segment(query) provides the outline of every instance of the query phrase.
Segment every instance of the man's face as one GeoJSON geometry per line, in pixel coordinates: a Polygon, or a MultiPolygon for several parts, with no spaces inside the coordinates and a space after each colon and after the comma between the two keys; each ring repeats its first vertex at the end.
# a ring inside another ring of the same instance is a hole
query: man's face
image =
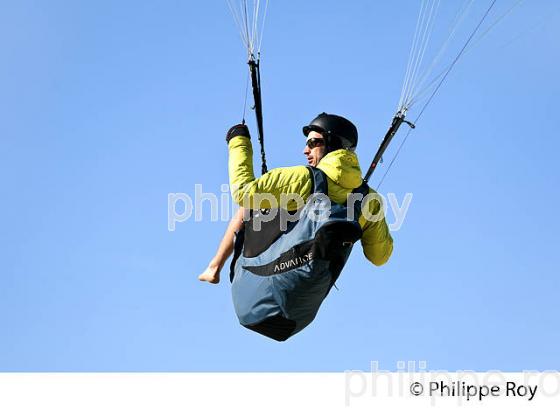
{"type": "Polygon", "coordinates": [[[325,147],[325,142],[323,136],[319,133],[315,131],[311,131],[308,135],[306,141],[306,145],[302,153],[306,156],[308,164],[311,166],[316,167],[320,160],[324,157],[326,148],[325,147]]]}

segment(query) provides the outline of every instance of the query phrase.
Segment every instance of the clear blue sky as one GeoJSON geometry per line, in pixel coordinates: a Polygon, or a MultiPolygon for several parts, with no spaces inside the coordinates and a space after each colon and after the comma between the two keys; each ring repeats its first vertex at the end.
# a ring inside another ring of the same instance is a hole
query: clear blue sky
{"type": "MultiPolygon", "coordinates": [[[[383,268],[372,267],[357,249],[312,326],[282,345],[245,330],[236,322],[227,279],[215,287],[196,280],[211,257],[227,223],[193,220],[167,231],[167,193],[194,193],[194,184],[203,184],[205,192],[218,192],[227,179],[226,130],[241,118],[246,74],[245,53],[225,1],[19,1],[0,3],[0,187],[0,370],[29,371],[336,371],[368,368],[373,359],[386,369],[394,369],[398,360],[426,360],[430,369],[519,370],[560,368],[559,221],[558,121],[560,16],[556,0],[525,2],[460,62],[410,138],[380,192],[415,195],[402,230],[394,232],[395,254],[383,268]]],[[[323,110],[352,118],[360,130],[359,157],[365,169],[386,129],[397,104],[417,14],[417,2],[327,1],[270,2],[263,47],[262,78],[268,158],[271,168],[303,163],[301,126],[323,110]]],[[[496,7],[503,12],[514,0],[502,0],[496,7]]]]}

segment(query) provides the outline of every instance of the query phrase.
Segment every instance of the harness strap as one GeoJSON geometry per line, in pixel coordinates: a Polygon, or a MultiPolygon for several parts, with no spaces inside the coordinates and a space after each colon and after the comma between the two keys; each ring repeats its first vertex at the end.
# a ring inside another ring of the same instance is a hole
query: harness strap
{"type": "MultiPolygon", "coordinates": [[[[307,166],[308,170],[309,170],[313,186],[312,185],[311,193],[316,194],[320,193],[323,194],[328,195],[328,184],[326,174],[321,170],[315,167],[307,166]]],[[[355,193],[360,194],[362,199],[369,194],[370,187],[368,186],[367,182],[363,181],[361,185],[353,190],[352,191],[353,195],[355,193]]],[[[362,200],[353,202],[354,210],[355,220],[358,220],[362,212],[362,200]]],[[[347,202],[346,206],[349,206],[349,202],[347,202]]]]}
{"type": "Polygon", "coordinates": [[[260,60],[255,60],[251,58],[248,63],[250,67],[251,78],[254,101],[255,105],[254,106],[257,126],[258,134],[258,138],[260,145],[260,149],[262,166],[261,170],[263,175],[267,172],[267,168],[264,144],[264,131],[263,124],[262,103],[261,92],[260,69],[260,60]]]}
{"type": "Polygon", "coordinates": [[[310,173],[311,178],[312,182],[312,188],[311,190],[312,194],[321,194],[328,195],[328,184],[326,174],[321,170],[317,168],[308,165],[307,167],[310,173]]]}
{"type": "MultiPolygon", "coordinates": [[[[362,210],[363,198],[365,198],[365,196],[369,194],[369,192],[370,188],[366,182],[363,182],[361,185],[353,190],[352,193],[356,193],[360,194],[362,199],[359,201],[355,201],[353,205],[354,206],[354,210],[355,220],[358,221],[360,216],[361,216],[362,210]]],[[[346,206],[349,206],[348,202],[346,206]]]]}

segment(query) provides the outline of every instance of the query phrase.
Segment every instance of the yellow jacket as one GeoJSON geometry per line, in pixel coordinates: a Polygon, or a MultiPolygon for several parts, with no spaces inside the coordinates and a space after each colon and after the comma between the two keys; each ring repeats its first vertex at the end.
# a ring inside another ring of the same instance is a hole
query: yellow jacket
{"type": "MultiPolygon", "coordinates": [[[[229,176],[234,201],[243,206],[268,208],[266,201],[256,203],[256,194],[271,194],[279,205],[281,194],[298,194],[305,201],[309,197],[312,187],[312,182],[307,166],[298,166],[272,169],[259,178],[255,178],[253,171],[253,152],[250,138],[242,136],[236,136],[229,141],[229,176]]],[[[361,171],[356,154],[343,148],[332,152],[323,157],[316,167],[321,170],[327,175],[328,185],[328,196],[332,201],[341,204],[346,202],[348,194],[362,183],[361,171]]],[[[362,215],[359,220],[363,233],[361,242],[364,254],[369,261],[378,266],[387,262],[393,250],[393,241],[384,217],[376,221],[369,221],[362,215]]],[[[382,211],[378,200],[370,200],[366,207],[372,216],[382,211]]],[[[287,209],[295,207],[295,203],[288,203],[287,209]]],[[[376,192],[370,189],[370,193],[376,192]]]]}

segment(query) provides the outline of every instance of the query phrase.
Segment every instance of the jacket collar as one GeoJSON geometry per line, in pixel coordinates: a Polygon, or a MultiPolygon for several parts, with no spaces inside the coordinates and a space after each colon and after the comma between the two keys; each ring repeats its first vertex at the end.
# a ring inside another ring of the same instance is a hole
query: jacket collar
{"type": "Polygon", "coordinates": [[[348,189],[354,189],[358,187],[362,184],[362,174],[356,154],[354,152],[344,149],[340,149],[331,152],[321,159],[321,160],[317,166],[317,168],[323,171],[329,178],[342,187],[348,189]]]}

